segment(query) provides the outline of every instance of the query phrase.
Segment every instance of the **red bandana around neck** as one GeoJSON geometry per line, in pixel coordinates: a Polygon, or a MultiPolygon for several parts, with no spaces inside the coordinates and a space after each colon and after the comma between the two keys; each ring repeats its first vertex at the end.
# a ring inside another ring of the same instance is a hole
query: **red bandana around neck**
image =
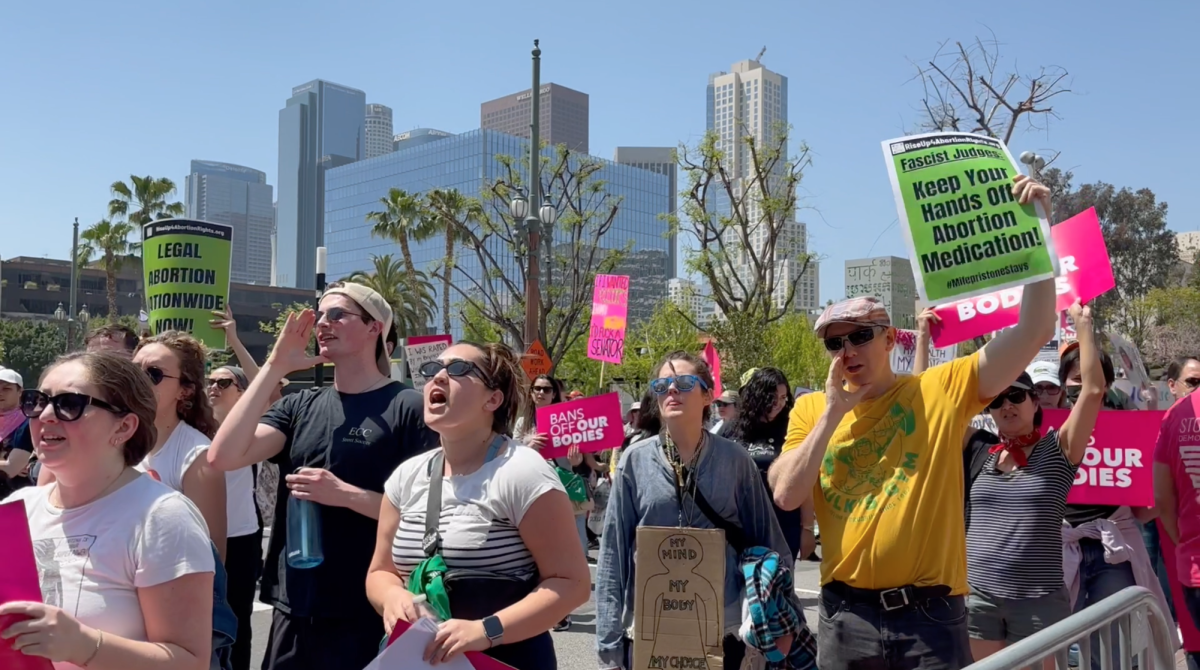
{"type": "Polygon", "coordinates": [[[1026,467],[1028,462],[1028,457],[1024,450],[1038,443],[1042,437],[1040,429],[1035,428],[1033,432],[1017,438],[1002,438],[1002,442],[993,446],[989,449],[989,453],[994,454],[1003,451],[1008,451],[1010,455],[1016,463],[1018,468],[1026,467]]]}

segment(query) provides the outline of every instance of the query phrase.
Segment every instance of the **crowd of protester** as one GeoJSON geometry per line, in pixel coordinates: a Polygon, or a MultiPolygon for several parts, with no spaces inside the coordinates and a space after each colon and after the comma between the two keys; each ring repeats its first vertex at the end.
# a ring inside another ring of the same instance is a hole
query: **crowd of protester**
{"type": "MultiPolygon", "coordinates": [[[[204,346],[189,334],[171,331],[144,338],[117,325],[91,333],[85,351],[63,356],[34,381],[0,368],[0,498],[25,505],[43,601],[0,604],[12,621],[0,639],[21,653],[50,659],[59,670],[248,670],[255,598],[272,609],[263,670],[363,669],[397,627],[431,616],[439,625],[423,656],[432,663],[479,651],[520,670],[550,670],[559,666],[550,632],[570,628],[570,615],[595,592],[598,668],[632,670],[638,528],[654,526],[723,530],[726,542],[721,653],[726,668],[962,668],[1135,584],[1149,588],[1170,615],[1173,586],[1193,618],[1200,613],[1200,423],[1189,395],[1200,386],[1200,360],[1180,358],[1165,373],[1172,398],[1154,456],[1155,508],[1066,504],[1100,412],[1134,408],[1098,340],[1087,304],[1069,309],[1079,338],[1063,347],[1058,362],[1033,361],[1056,328],[1054,282],[1025,286],[1019,322],[973,354],[930,368],[926,348],[935,314],[922,313],[913,375],[897,375],[889,359],[897,337],[887,310],[873,297],[847,300],[824,309],[814,328],[832,359],[823,391],[796,388],[779,368],[754,368],[722,393],[706,360],[688,351],[673,352],[659,362],[629,412],[620,449],[545,458],[549,437],[537,429],[536,410],[580,396],[550,374],[527,379],[516,354],[503,344],[458,342],[416,370],[426,381],[419,392],[391,378],[390,356],[398,343],[390,306],[377,292],[355,283],[333,283],[314,309],[289,315],[267,360],[258,365],[239,342],[231,313],[214,314],[240,364],[206,369],[204,346]],[[811,633],[789,574],[796,560],[820,560],[819,626],[811,633]],[[287,376],[331,363],[333,384],[284,394],[287,376]],[[1045,429],[1046,411],[1068,413],[1056,429],[1045,429]],[[594,578],[586,556],[598,548],[594,578]],[[1164,566],[1172,546],[1174,575],[1164,566]]],[[[1012,190],[1022,203],[1049,198],[1047,188],[1018,176],[1012,190]]]]}

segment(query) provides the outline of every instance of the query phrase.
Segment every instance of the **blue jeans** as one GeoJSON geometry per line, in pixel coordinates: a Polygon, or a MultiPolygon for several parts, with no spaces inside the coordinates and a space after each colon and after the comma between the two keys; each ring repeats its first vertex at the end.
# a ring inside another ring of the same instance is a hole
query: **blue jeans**
{"type": "Polygon", "coordinates": [[[819,610],[818,657],[820,670],[887,670],[891,668],[903,668],[907,670],[956,670],[972,664],[968,635],[966,599],[963,595],[929,598],[900,609],[886,611],[879,605],[846,600],[826,588],[822,588],[819,610]]]}
{"type": "MultiPolygon", "coordinates": [[[[1110,564],[1105,561],[1104,547],[1099,540],[1083,539],[1079,543],[1082,557],[1079,572],[1080,587],[1074,608],[1076,613],[1130,586],[1137,585],[1130,562],[1110,564]]],[[[1100,670],[1099,633],[1092,633],[1091,639],[1092,669],[1100,670]]],[[[1114,664],[1119,663],[1119,636],[1118,627],[1115,623],[1111,625],[1114,664]]]]}
{"type": "Polygon", "coordinates": [[[1153,520],[1142,525],[1142,536],[1153,568],[1166,597],[1172,621],[1177,623],[1178,619],[1168,577],[1168,573],[1162,551],[1162,546],[1156,521],[1153,520]]]}

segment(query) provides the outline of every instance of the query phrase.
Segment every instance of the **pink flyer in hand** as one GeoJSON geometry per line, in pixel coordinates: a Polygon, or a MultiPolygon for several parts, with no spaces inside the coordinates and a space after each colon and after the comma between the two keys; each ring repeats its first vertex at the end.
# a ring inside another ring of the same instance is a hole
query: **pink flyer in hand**
{"type": "MultiPolygon", "coordinates": [[[[23,500],[0,505],[0,537],[4,538],[4,569],[0,571],[0,604],[17,601],[43,602],[25,508],[23,500]]],[[[12,649],[10,640],[0,640],[0,668],[7,670],[52,670],[52,664],[48,659],[26,655],[12,649]]],[[[0,630],[3,630],[25,618],[11,615],[2,615],[0,619],[0,630]]]]}

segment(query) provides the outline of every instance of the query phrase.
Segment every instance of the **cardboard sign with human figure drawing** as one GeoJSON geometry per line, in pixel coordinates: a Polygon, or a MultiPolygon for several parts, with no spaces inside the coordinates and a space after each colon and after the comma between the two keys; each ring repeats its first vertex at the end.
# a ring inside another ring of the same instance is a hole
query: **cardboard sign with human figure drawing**
{"type": "Polygon", "coordinates": [[[688,668],[699,670],[722,670],[722,650],[726,545],[723,531],[716,529],[642,527],[637,529],[636,540],[634,628],[633,670],[688,668]]]}

